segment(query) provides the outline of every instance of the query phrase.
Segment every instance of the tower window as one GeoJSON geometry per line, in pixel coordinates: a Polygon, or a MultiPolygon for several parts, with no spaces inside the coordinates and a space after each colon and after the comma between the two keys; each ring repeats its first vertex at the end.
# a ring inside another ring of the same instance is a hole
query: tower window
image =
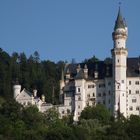
{"type": "Polygon", "coordinates": [[[78,100],[81,100],[81,97],[79,95],[78,100]]]}
{"type": "Polygon", "coordinates": [[[117,60],[118,62],[119,64],[119,59],[117,60]]]}
{"type": "Polygon", "coordinates": [[[132,103],[136,103],[136,99],[132,99],[132,103]]]}
{"type": "Polygon", "coordinates": [[[78,92],[80,92],[80,88],[78,88],[78,92]]]}
{"type": "Polygon", "coordinates": [[[131,81],[129,81],[129,85],[131,85],[131,81]]]}

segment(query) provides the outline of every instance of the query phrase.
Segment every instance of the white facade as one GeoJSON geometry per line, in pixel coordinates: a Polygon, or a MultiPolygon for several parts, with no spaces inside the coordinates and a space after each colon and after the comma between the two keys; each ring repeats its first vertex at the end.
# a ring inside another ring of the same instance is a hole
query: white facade
{"type": "Polygon", "coordinates": [[[62,84],[62,79],[60,85],[61,89],[61,93],[60,97],[64,96],[64,106],[70,101],[72,101],[72,112],[74,116],[74,120],[77,121],[80,115],[82,110],[87,106],[94,106],[97,104],[104,104],[112,113],[116,118],[119,111],[124,117],[128,117],[132,114],[140,115],[140,58],[127,58],[128,54],[126,43],[127,38],[128,34],[128,30],[124,20],[119,9],[118,15],[112,35],[114,45],[111,51],[112,55],[111,63],[107,64],[105,61],[101,61],[93,62],[93,64],[88,64],[86,65],[82,63],[77,65],[71,64],[65,68],[65,80],[63,77],[63,87],[62,84]],[[75,89],[69,98],[69,100],[67,96],[68,92],[71,93],[71,90],[67,91],[65,89],[66,86],[68,88],[70,82],[74,83],[72,89],[75,89]]]}
{"type": "MultiPolygon", "coordinates": [[[[77,64],[72,64],[66,65],[64,72],[62,70],[62,76],[60,82],[60,100],[61,104],[54,107],[58,109],[61,118],[66,115],[73,114],[74,121],[77,121],[83,109],[88,106],[96,106],[97,104],[101,104],[105,105],[116,118],[119,112],[125,116],[125,117],[129,117],[131,114],[140,115],[140,57],[132,58],[127,58],[128,54],[126,43],[127,38],[128,34],[128,30],[124,20],[119,9],[118,15],[112,36],[113,38],[113,47],[111,51],[112,58],[109,62],[103,61],[96,61],[92,63],[83,64],[85,63],[77,64]]],[[[36,91],[32,94],[24,89],[24,90],[20,92],[22,86],[18,85],[14,85],[14,98],[20,103],[24,105],[32,104],[36,104],[40,111],[43,112],[50,108],[54,106],[50,104],[46,104],[44,97],[42,100],[36,97],[36,91]]]]}
{"type": "Polygon", "coordinates": [[[25,89],[24,88],[21,92],[21,85],[20,85],[17,83],[13,86],[14,98],[16,101],[24,106],[36,105],[41,113],[42,112],[43,112],[52,107],[52,104],[48,104],[45,102],[45,98],[43,94],[41,100],[38,96],[37,98],[37,90],[34,90],[33,93],[30,92],[25,89]]]}

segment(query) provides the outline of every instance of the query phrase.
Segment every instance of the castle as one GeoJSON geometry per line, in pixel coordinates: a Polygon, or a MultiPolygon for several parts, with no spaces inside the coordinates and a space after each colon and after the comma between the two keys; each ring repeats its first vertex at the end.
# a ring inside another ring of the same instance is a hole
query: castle
{"type": "MultiPolygon", "coordinates": [[[[126,42],[128,35],[128,29],[125,22],[124,18],[122,17],[120,8],[119,7],[118,15],[115,23],[114,30],[112,34],[114,45],[111,50],[112,58],[110,62],[102,61],[96,61],[92,63],[88,64],[81,63],[79,64],[72,64],[66,65],[61,77],[60,84],[60,100],[61,104],[56,106],[55,106],[58,110],[60,114],[60,118],[70,113],[72,113],[75,121],[78,121],[78,117],[79,117],[83,109],[88,106],[95,106],[98,104],[104,104],[109,111],[117,118],[118,112],[122,113],[124,117],[129,117],[131,114],[140,115],[140,58],[138,57],[132,58],[128,58],[128,51],[126,47],[126,42]]],[[[36,89],[33,94],[25,90],[21,91],[21,86],[18,84],[14,84],[14,98],[20,103],[24,105],[31,104],[36,104],[39,110],[43,112],[54,105],[45,103],[45,98],[43,95],[41,99],[36,96],[36,89]]]]}

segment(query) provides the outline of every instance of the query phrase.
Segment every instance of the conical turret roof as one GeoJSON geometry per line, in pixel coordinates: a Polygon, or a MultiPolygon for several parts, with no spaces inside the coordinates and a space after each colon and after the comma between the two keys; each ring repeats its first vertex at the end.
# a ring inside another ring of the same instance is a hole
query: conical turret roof
{"type": "Polygon", "coordinates": [[[124,28],[125,30],[126,25],[124,20],[122,16],[120,6],[119,8],[118,15],[116,20],[114,30],[115,30],[119,28],[124,28]]]}

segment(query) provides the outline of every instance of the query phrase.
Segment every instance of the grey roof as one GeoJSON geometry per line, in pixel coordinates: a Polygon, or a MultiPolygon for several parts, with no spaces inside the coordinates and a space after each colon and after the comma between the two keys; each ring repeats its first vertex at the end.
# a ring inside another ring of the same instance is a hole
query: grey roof
{"type": "Polygon", "coordinates": [[[84,73],[82,69],[81,69],[76,76],[75,79],[85,79],[84,73]]]}
{"type": "MultiPolygon", "coordinates": [[[[88,72],[88,79],[86,80],[90,79],[94,79],[94,72],[97,71],[98,73],[98,79],[104,79],[106,77],[112,77],[112,61],[111,61],[108,63],[105,62],[107,61],[98,61],[91,63],[87,64],[88,72]]],[[[133,58],[127,58],[127,72],[126,70],[127,77],[136,77],[140,76],[139,68],[140,66],[140,57],[137,57],[133,58]]],[[[78,65],[79,64],[70,64],[66,67],[69,68],[71,77],[73,77],[75,79],[85,79],[83,70],[85,63],[80,63],[81,69],[77,75],[76,69],[78,65]]],[[[112,60],[111,58],[110,60],[112,60]]]]}
{"type": "Polygon", "coordinates": [[[136,57],[134,58],[128,58],[127,61],[127,77],[139,77],[140,75],[139,71],[140,63],[140,57],[136,57]]]}
{"type": "Polygon", "coordinates": [[[115,24],[114,31],[119,28],[124,28],[125,30],[126,24],[126,23],[121,14],[120,6],[119,8],[118,14],[115,24]]]}

